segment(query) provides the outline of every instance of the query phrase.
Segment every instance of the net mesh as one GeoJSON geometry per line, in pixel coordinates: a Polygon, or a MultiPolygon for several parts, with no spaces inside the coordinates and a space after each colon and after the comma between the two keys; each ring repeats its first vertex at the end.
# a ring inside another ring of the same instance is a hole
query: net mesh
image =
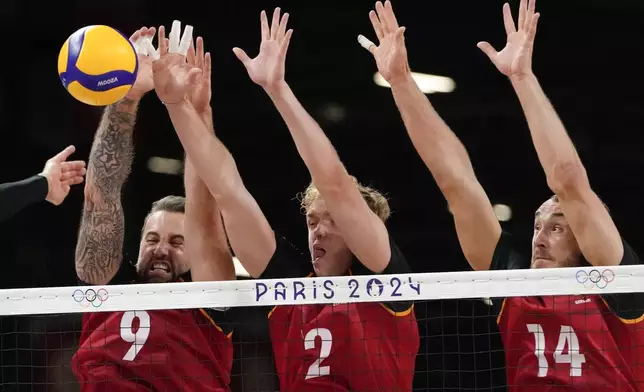
{"type": "MultiPolygon", "coordinates": [[[[390,363],[383,352],[370,359],[371,373],[363,369],[360,346],[354,344],[344,351],[331,349],[324,353],[324,342],[333,339],[322,330],[341,327],[354,333],[345,339],[356,339],[355,331],[361,331],[367,341],[367,324],[385,331],[386,316],[365,320],[341,317],[335,323],[315,325],[315,337],[307,339],[307,330],[278,342],[266,318],[273,309],[324,308],[343,316],[347,306],[376,306],[413,301],[419,339],[412,376],[389,370],[389,377],[413,378],[413,390],[477,390],[481,391],[524,390],[559,383],[579,386],[579,390],[637,390],[644,371],[644,354],[637,310],[624,316],[610,301],[611,295],[639,296],[644,270],[641,266],[625,267],[473,272],[268,280],[247,279],[228,282],[211,282],[0,290],[2,391],[204,390],[220,381],[235,391],[281,391],[279,355],[293,355],[306,369],[317,363],[316,376],[337,381],[324,387],[313,383],[299,390],[359,390],[351,383],[364,375],[346,380],[347,368],[323,370],[327,363],[353,365],[379,380],[379,364],[390,363]],[[108,365],[118,370],[100,384],[78,376],[80,366],[95,370],[108,365]],[[146,324],[146,315],[174,309],[195,318],[165,319],[163,324],[146,324]],[[200,333],[211,343],[232,331],[230,346],[204,347],[194,336],[200,333]],[[116,342],[121,351],[112,355],[100,352],[108,342],[116,342]],[[308,350],[315,352],[320,362],[297,356],[308,350]],[[150,361],[137,371],[131,368],[140,358],[150,361]],[[99,331],[92,344],[83,344],[83,338],[99,331]],[[84,349],[99,355],[74,359],[84,349]],[[118,320],[115,327],[107,321],[112,314],[118,320]],[[277,345],[303,349],[274,350],[277,345]],[[232,362],[228,369],[225,361],[229,349],[232,362]],[[124,378],[130,381],[131,390],[122,386],[124,378]],[[348,356],[343,363],[332,356],[348,356]],[[168,370],[164,373],[157,370],[160,363],[168,370]],[[349,322],[363,323],[361,327],[345,324],[349,322]],[[164,335],[162,339],[154,338],[155,332],[164,335]]],[[[398,356],[393,362],[405,362],[398,347],[414,337],[379,334],[377,348],[389,345],[398,356]]],[[[301,311],[282,326],[296,330],[316,318],[301,311]]]]}

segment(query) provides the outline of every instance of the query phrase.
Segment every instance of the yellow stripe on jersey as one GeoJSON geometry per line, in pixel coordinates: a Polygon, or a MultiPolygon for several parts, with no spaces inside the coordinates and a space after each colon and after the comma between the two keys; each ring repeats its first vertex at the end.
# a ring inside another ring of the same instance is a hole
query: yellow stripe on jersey
{"type": "MultiPolygon", "coordinates": [[[[223,329],[217,325],[217,324],[207,312],[203,309],[199,309],[203,316],[206,317],[207,320],[220,331],[223,333],[224,333],[223,329]]],[[[231,331],[230,333],[226,335],[229,339],[231,337],[233,332],[231,331]]]]}
{"type": "Polygon", "coordinates": [[[496,323],[499,324],[505,307],[507,298],[504,298],[502,303],[501,308],[497,317],[496,323]]]}
{"type": "Polygon", "coordinates": [[[389,308],[386,304],[382,303],[379,303],[387,312],[397,317],[403,317],[408,315],[413,311],[414,307],[414,303],[412,303],[410,307],[407,309],[403,311],[399,312],[397,312],[389,308]]]}
{"type": "Polygon", "coordinates": [[[619,317],[612,309],[610,306],[602,296],[601,298],[602,300],[611,312],[614,315],[622,322],[626,324],[635,324],[639,323],[644,320],[644,314],[634,319],[627,319],[619,317]]]}

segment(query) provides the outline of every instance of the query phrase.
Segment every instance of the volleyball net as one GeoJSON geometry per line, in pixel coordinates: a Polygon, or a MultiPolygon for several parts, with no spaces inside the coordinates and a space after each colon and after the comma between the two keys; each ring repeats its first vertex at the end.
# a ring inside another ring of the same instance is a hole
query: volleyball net
{"type": "Polygon", "coordinates": [[[542,378],[586,387],[599,384],[608,388],[637,382],[644,373],[644,338],[636,338],[642,309],[619,309],[627,303],[636,304],[643,291],[644,267],[640,266],[618,267],[439,273],[261,280],[246,279],[234,281],[43,288],[0,290],[2,391],[212,390],[208,387],[220,383],[229,385],[232,391],[285,391],[280,385],[280,378],[301,378],[315,386],[315,379],[337,382],[337,390],[352,390],[368,376],[377,380],[413,379],[413,390],[506,390],[510,380],[528,379],[537,386],[542,378]],[[401,346],[413,347],[415,325],[419,334],[411,369],[393,369],[388,364],[410,362],[401,346]],[[405,309],[404,303],[413,303],[413,319],[405,309]],[[269,322],[281,322],[281,335],[269,322]],[[387,317],[396,318],[393,330],[387,317]],[[125,389],[124,379],[133,389],[125,389]],[[398,355],[393,361],[385,355],[398,355]]]}

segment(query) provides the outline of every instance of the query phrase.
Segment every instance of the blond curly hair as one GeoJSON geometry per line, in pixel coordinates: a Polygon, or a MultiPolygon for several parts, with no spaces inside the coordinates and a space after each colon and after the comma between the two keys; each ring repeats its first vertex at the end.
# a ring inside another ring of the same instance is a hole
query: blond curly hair
{"type": "MultiPolygon", "coordinates": [[[[371,210],[385,223],[390,216],[391,212],[387,198],[381,193],[373,188],[364,185],[358,182],[355,177],[351,176],[359,191],[371,210]]],[[[315,185],[311,182],[304,192],[298,194],[298,198],[303,213],[306,214],[313,202],[314,202],[322,197],[315,185]]]]}

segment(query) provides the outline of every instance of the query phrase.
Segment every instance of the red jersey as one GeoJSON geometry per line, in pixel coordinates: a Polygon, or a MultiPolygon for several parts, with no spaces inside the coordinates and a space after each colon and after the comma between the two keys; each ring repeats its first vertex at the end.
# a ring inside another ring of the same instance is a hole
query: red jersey
{"type": "Polygon", "coordinates": [[[349,303],[351,304],[278,306],[268,315],[277,371],[280,379],[281,392],[364,391],[412,391],[416,355],[419,349],[419,332],[412,304],[406,311],[395,313],[383,304],[375,303],[349,303]]]}
{"type": "Polygon", "coordinates": [[[179,391],[229,391],[230,375],[232,364],[232,344],[230,335],[226,335],[214,322],[206,310],[166,310],[88,313],[84,315],[79,348],[72,360],[72,368],[81,385],[82,392],[179,391]]]}
{"type": "Polygon", "coordinates": [[[543,392],[551,390],[584,391],[644,391],[644,325],[637,320],[623,320],[616,316],[599,295],[585,296],[571,296],[509,298],[504,301],[498,322],[505,349],[508,385],[511,391],[536,391],[543,392]]]}
{"type": "MultiPolygon", "coordinates": [[[[641,322],[644,318],[644,297],[641,293],[580,296],[571,295],[555,296],[506,298],[501,306],[495,301],[499,315],[497,319],[505,350],[508,386],[511,391],[531,391],[546,392],[551,390],[564,391],[644,391],[644,326],[641,322]]],[[[531,257],[521,252],[510,233],[503,232],[496,247],[491,266],[492,270],[523,269],[530,268],[531,257]]],[[[624,252],[620,265],[640,265],[641,260],[629,245],[623,240],[624,252]]],[[[597,282],[606,285],[613,281],[607,278],[608,269],[595,269],[597,282]]],[[[581,285],[593,282],[591,278],[577,272],[577,279],[581,285]]]]}

